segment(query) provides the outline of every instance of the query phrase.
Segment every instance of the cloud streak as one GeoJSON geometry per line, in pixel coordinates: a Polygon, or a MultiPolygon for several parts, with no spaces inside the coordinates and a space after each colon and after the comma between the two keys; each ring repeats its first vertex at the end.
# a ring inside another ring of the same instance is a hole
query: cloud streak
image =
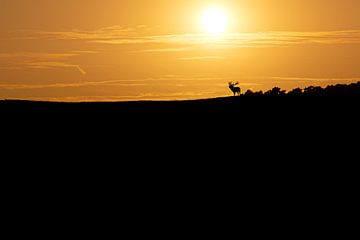
{"type": "Polygon", "coordinates": [[[193,57],[188,57],[178,58],[178,60],[188,61],[203,60],[217,60],[224,59],[224,57],[220,56],[197,56],[193,57]]]}
{"type": "Polygon", "coordinates": [[[5,63],[1,64],[0,62],[0,69],[16,70],[25,69],[46,69],[67,68],[73,68],[77,70],[85,76],[86,72],[80,65],[71,63],[69,62],[69,58],[77,56],[82,53],[74,51],[67,53],[44,53],[36,52],[0,53],[0,60],[5,60],[5,63]]]}
{"type": "Polygon", "coordinates": [[[139,29],[143,29],[143,27],[133,28],[128,28],[117,25],[111,26],[102,28],[95,30],[77,30],[77,29],[69,31],[23,31],[25,32],[29,32],[33,37],[38,38],[43,38],[51,40],[95,40],[93,39],[100,40],[105,40],[116,39],[131,36],[135,34],[139,29]]]}
{"type": "Polygon", "coordinates": [[[30,62],[26,63],[26,62],[22,64],[25,68],[38,69],[45,69],[64,68],[74,68],[78,70],[81,74],[85,75],[87,73],[78,65],[65,63],[63,62],[30,62]]]}
{"type": "Polygon", "coordinates": [[[222,37],[214,38],[204,34],[193,34],[171,35],[165,35],[151,36],[127,38],[115,39],[94,39],[90,42],[109,44],[135,44],[158,43],[172,44],[191,45],[202,45],[206,44],[215,46],[216,47],[229,47],[233,48],[254,47],[271,47],[288,46],[314,44],[360,44],[360,31],[341,31],[319,32],[271,32],[249,33],[237,33],[227,34],[222,37]]]}
{"type": "Polygon", "coordinates": [[[217,85],[219,81],[224,81],[224,78],[210,77],[195,77],[173,76],[163,76],[165,77],[156,78],[134,79],[111,80],[103,81],[83,81],[68,83],[41,84],[0,84],[0,89],[6,89],[10,90],[21,89],[34,89],[57,88],[71,88],[78,87],[97,86],[130,87],[134,87],[154,85],[158,84],[165,85],[170,85],[174,86],[180,83],[184,83],[184,85],[194,85],[198,84],[203,85],[203,82],[207,82],[211,85],[217,85]]]}
{"type": "Polygon", "coordinates": [[[220,77],[209,77],[203,76],[195,77],[179,76],[175,75],[173,76],[167,76],[156,78],[134,79],[107,80],[105,81],[82,81],[66,83],[38,84],[0,84],[0,89],[14,90],[21,89],[38,89],[61,88],[73,88],[90,87],[88,86],[97,87],[103,86],[112,87],[138,87],[159,85],[164,86],[205,86],[227,87],[227,82],[231,80],[240,81],[240,86],[258,86],[265,83],[291,82],[296,83],[320,83],[355,82],[360,81],[360,77],[338,78],[296,77],[298,76],[264,76],[220,77]]]}
{"type": "Polygon", "coordinates": [[[22,100],[43,101],[66,102],[109,102],[130,101],[139,101],[137,100],[147,101],[160,100],[158,101],[167,100],[177,100],[181,99],[184,100],[203,99],[211,97],[216,97],[216,92],[209,91],[199,92],[185,91],[187,92],[160,93],[153,92],[149,92],[131,95],[79,95],[75,96],[53,97],[30,97],[22,98],[22,100]]]}
{"type": "Polygon", "coordinates": [[[92,31],[86,31],[78,30],[58,32],[54,31],[40,31],[32,32],[32,37],[55,40],[83,40],[91,43],[124,45],[133,44],[172,44],[183,45],[181,47],[141,50],[145,52],[156,52],[187,51],[189,46],[194,46],[207,44],[216,47],[244,48],[245,47],[270,47],[291,46],[313,44],[360,44],[360,30],[327,31],[307,32],[283,31],[261,32],[239,33],[229,33],[219,37],[212,37],[206,34],[180,34],[158,35],[150,35],[142,28],[126,28],[119,26],[114,26],[92,31]]]}
{"type": "Polygon", "coordinates": [[[8,83],[0,84],[0,92],[4,94],[3,97],[8,99],[7,95],[12,96],[8,93],[23,94],[21,99],[36,100],[77,102],[82,101],[118,101],[141,100],[181,100],[205,98],[224,96],[228,95],[228,89],[227,82],[231,80],[239,81],[240,85],[243,89],[262,90],[271,89],[274,85],[279,86],[288,90],[298,87],[314,86],[325,86],[331,84],[357,82],[360,78],[353,77],[345,78],[327,78],[288,76],[270,76],[214,77],[199,76],[197,77],[186,76],[171,75],[157,78],[111,80],[105,81],[82,81],[66,83],[36,84],[16,84],[8,83]],[[168,86],[171,91],[154,91],[144,86],[168,86]],[[104,90],[105,94],[100,96],[96,90],[100,88],[104,90]],[[66,92],[66,94],[59,96],[59,88],[66,92]],[[120,90],[124,91],[126,88],[126,94],[117,94],[120,90]],[[51,97],[48,93],[52,93],[51,97]],[[83,95],[84,93],[90,95],[83,95]]]}
{"type": "Polygon", "coordinates": [[[181,52],[191,50],[188,48],[184,48],[184,47],[182,48],[163,48],[151,49],[147,49],[134,51],[134,52],[141,53],[154,53],[171,52],[181,52]]]}
{"type": "Polygon", "coordinates": [[[277,77],[273,77],[267,78],[274,81],[287,81],[302,82],[320,82],[318,83],[325,82],[353,82],[360,81],[360,77],[340,78],[335,78],[331,77],[327,78],[311,77],[293,77],[289,76],[281,77],[275,76],[277,77]]]}

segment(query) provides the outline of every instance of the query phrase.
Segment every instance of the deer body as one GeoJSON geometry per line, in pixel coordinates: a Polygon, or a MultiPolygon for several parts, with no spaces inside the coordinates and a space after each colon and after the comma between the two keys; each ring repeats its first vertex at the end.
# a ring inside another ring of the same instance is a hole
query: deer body
{"type": "Polygon", "coordinates": [[[234,96],[238,95],[239,97],[241,93],[241,89],[242,88],[235,86],[239,84],[238,82],[234,83],[233,82],[229,82],[229,87],[232,92],[233,92],[234,96]]]}

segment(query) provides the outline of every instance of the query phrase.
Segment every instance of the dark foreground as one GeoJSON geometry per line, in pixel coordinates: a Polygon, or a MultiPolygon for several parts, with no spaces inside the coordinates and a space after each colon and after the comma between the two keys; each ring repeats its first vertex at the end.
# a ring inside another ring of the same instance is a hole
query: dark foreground
{"type": "Polygon", "coordinates": [[[88,123],[105,122],[112,124],[124,122],[131,124],[139,124],[138,127],[151,123],[155,124],[176,122],[189,124],[201,121],[205,125],[209,123],[224,122],[230,124],[224,127],[240,127],[243,122],[265,124],[274,121],[288,123],[306,121],[314,122],[318,121],[331,122],[335,119],[351,121],[358,116],[360,96],[341,96],[337,97],[323,96],[242,96],[188,101],[161,101],[117,102],[66,103],[56,102],[40,102],[9,100],[0,101],[0,112],[2,120],[16,121],[21,123],[32,122],[36,123],[44,121],[58,121],[62,123],[68,123],[80,121],[84,124],[88,123]]]}
{"type": "Polygon", "coordinates": [[[134,216],[134,209],[138,209],[137,217],[151,209],[149,223],[158,214],[158,210],[165,207],[167,212],[176,208],[187,219],[202,208],[201,216],[214,216],[214,206],[233,215],[226,219],[255,217],[262,215],[287,219],[290,213],[298,219],[315,219],[315,226],[320,215],[333,222],[336,205],[343,212],[352,212],[358,182],[359,116],[360,94],[345,92],[341,94],[328,95],[319,94],[319,89],[312,89],[313,94],[305,95],[296,90],[292,96],[276,91],[267,95],[251,93],[246,96],[189,101],[165,102],[66,103],[19,101],[0,101],[1,150],[4,185],[12,191],[6,195],[15,206],[23,214],[29,209],[37,209],[28,216],[37,216],[38,209],[46,207],[46,213],[55,208],[67,218],[82,207],[84,216],[93,215],[93,206],[101,206],[111,213],[121,205],[121,215],[127,207],[134,216]],[[66,203],[76,209],[67,213],[70,208],[66,203]],[[58,199],[59,203],[54,203],[52,199],[58,199]],[[233,214],[234,209],[241,213],[233,214]],[[279,216],[281,209],[285,214],[279,216]]]}
{"type": "Polygon", "coordinates": [[[311,86],[304,89],[297,89],[287,92],[276,87],[266,92],[253,92],[249,90],[241,96],[187,101],[155,101],[121,102],[64,103],[58,102],[6,101],[0,101],[0,116],[4,126],[16,126],[8,129],[17,129],[21,128],[42,130],[46,125],[50,132],[59,129],[79,131],[79,129],[90,133],[107,132],[141,138],[163,133],[171,137],[179,135],[208,135],[214,133],[222,133],[225,137],[242,136],[253,136],[256,132],[264,136],[280,136],[286,134],[290,136],[295,133],[315,135],[317,131],[325,131],[330,135],[334,130],[349,132],[357,130],[359,123],[360,82],[355,83],[331,85],[324,88],[311,86]]]}
{"type": "MultiPolygon", "coordinates": [[[[62,103],[15,101],[1,101],[0,105],[2,149],[4,158],[14,160],[5,162],[17,164],[16,159],[20,159],[25,176],[34,172],[42,171],[50,175],[54,172],[60,172],[60,179],[66,179],[70,170],[74,176],[87,176],[80,179],[111,179],[103,186],[111,186],[116,183],[119,176],[126,176],[123,183],[128,184],[141,180],[141,185],[158,176],[160,184],[169,184],[168,189],[172,188],[170,179],[175,179],[180,182],[188,181],[197,182],[220,187],[241,184],[257,192],[265,184],[270,184],[269,189],[282,183],[286,188],[283,193],[294,187],[294,183],[308,181],[311,188],[314,179],[328,180],[328,176],[354,176],[346,172],[358,161],[359,117],[359,97],[338,97],[242,96],[192,101],[166,102],[75,103],[62,103]],[[208,181],[216,178],[215,182],[208,181]]],[[[231,192],[243,191],[243,187],[231,187],[231,192]]],[[[203,189],[201,184],[189,188],[203,189]]],[[[272,194],[266,193],[260,200],[265,199],[272,194]]],[[[118,191],[115,185],[110,191],[118,191]]]]}
{"type": "Polygon", "coordinates": [[[149,213],[150,217],[158,215],[158,208],[175,209],[188,217],[202,209],[200,215],[207,216],[215,214],[212,207],[216,206],[233,215],[233,209],[240,211],[240,219],[246,212],[250,216],[280,216],[279,211],[298,216],[304,215],[305,220],[315,213],[332,220],[334,205],[350,213],[354,207],[348,204],[357,199],[353,196],[358,174],[359,110],[360,96],[242,96],[192,101],[165,102],[81,103],[63,103],[16,101],[0,101],[2,153],[2,172],[9,175],[4,184],[22,196],[16,197],[17,208],[32,200],[43,207],[47,203],[66,213],[62,208],[69,209],[65,203],[70,204],[78,213],[81,205],[85,214],[93,214],[92,207],[101,205],[111,213],[120,205],[132,206],[143,214],[147,214],[147,209],[154,209],[155,213],[149,213]],[[84,193],[85,197],[76,202],[77,196],[84,193]],[[51,199],[59,199],[60,204],[53,204],[51,199]],[[34,196],[43,196],[40,201],[34,196]],[[343,199],[344,203],[339,203],[338,199],[343,199]]]}
{"type": "MultiPolygon", "coordinates": [[[[337,149],[340,143],[349,146],[358,142],[360,131],[359,103],[360,97],[355,96],[241,96],[189,101],[139,102],[73,103],[38,102],[20,101],[0,101],[0,108],[1,124],[3,132],[10,132],[2,139],[14,138],[14,144],[24,140],[26,144],[32,143],[34,138],[39,137],[43,143],[50,143],[55,140],[68,147],[63,150],[74,149],[85,143],[85,150],[80,152],[86,153],[103,145],[106,149],[111,146],[112,150],[103,153],[115,151],[117,156],[122,156],[121,152],[129,148],[147,148],[149,156],[153,150],[158,155],[162,153],[167,158],[173,158],[165,153],[170,149],[175,156],[182,153],[195,151],[201,154],[208,154],[221,148],[221,154],[266,153],[265,148],[280,154],[295,147],[297,154],[307,154],[314,149],[321,150],[321,145],[325,144],[327,151],[337,149]],[[200,149],[199,145],[206,145],[200,149]]],[[[135,157],[139,151],[135,150],[135,157]]],[[[54,143],[53,147],[59,147],[54,143]]]]}

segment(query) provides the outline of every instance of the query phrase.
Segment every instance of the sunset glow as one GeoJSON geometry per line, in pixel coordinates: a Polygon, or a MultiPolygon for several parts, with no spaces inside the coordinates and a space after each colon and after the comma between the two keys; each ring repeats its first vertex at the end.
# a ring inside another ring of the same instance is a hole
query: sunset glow
{"type": "Polygon", "coordinates": [[[354,0],[195,0],[94,0],[90,1],[78,0],[1,0],[0,15],[0,99],[25,99],[36,100],[83,101],[174,100],[209,98],[233,95],[228,86],[229,81],[238,82],[243,94],[246,90],[265,91],[277,86],[285,90],[342,83],[352,83],[360,80],[360,0],[354,0]]]}

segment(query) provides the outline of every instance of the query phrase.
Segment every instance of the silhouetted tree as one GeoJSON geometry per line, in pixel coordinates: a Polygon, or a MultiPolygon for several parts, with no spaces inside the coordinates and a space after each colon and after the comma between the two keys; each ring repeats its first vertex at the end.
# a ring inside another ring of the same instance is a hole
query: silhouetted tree
{"type": "Polygon", "coordinates": [[[355,96],[360,94],[360,82],[356,82],[358,83],[353,83],[349,85],[342,84],[332,85],[326,87],[325,90],[326,95],[333,96],[355,96]]]}
{"type": "Polygon", "coordinates": [[[294,89],[288,92],[287,95],[292,96],[301,96],[303,94],[303,90],[299,88],[295,88],[297,89],[294,89]]]}
{"type": "Polygon", "coordinates": [[[265,95],[270,96],[283,96],[287,93],[286,92],[285,90],[280,90],[282,89],[278,87],[274,87],[274,88],[266,92],[265,91],[265,95]]]}
{"type": "Polygon", "coordinates": [[[323,95],[324,91],[323,93],[323,89],[324,88],[311,86],[304,89],[304,94],[307,95],[314,96],[318,96],[323,95]]]}
{"type": "MultiPolygon", "coordinates": [[[[278,87],[274,87],[274,88],[264,93],[261,91],[254,92],[254,91],[250,89],[245,92],[244,96],[302,96],[356,96],[360,97],[360,81],[356,83],[344,84],[330,85],[324,88],[317,86],[309,86],[304,89],[296,88],[288,92],[278,87]]],[[[235,83],[229,82],[229,88],[233,90],[234,95],[239,94],[240,88],[234,87],[239,83],[235,83]]]]}
{"type": "Polygon", "coordinates": [[[264,95],[263,91],[258,91],[253,94],[256,96],[260,96],[264,95]]]}

